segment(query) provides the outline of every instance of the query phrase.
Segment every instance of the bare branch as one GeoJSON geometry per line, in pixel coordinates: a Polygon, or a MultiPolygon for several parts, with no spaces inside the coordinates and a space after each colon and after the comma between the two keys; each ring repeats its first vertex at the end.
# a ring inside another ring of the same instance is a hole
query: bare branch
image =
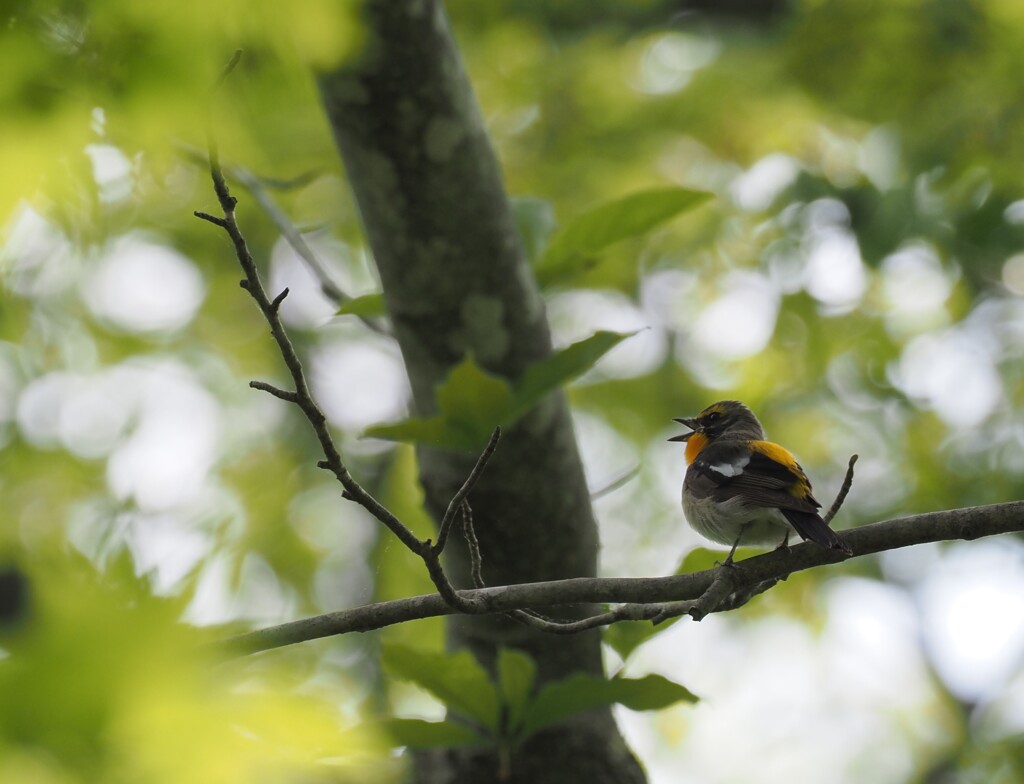
{"type": "Polygon", "coordinates": [[[450,501],[440,525],[437,541],[433,548],[434,553],[439,555],[443,551],[453,522],[468,495],[481,477],[486,466],[496,448],[501,436],[501,427],[496,427],[484,449],[466,480],[450,501]]]}
{"type": "MultiPolygon", "coordinates": [[[[652,617],[661,619],[689,612],[689,607],[711,588],[720,567],[696,573],[653,578],[580,578],[460,591],[461,596],[485,608],[487,613],[507,613],[512,610],[586,603],[615,603],[654,605],[659,612],[652,617]],[[664,614],[666,602],[677,603],[674,613],[664,614]]],[[[1001,504],[928,513],[871,524],[843,532],[856,557],[929,542],[977,538],[1013,532],[1024,532],[1024,500],[1001,504]]],[[[440,595],[434,594],[369,605],[299,620],[230,638],[224,643],[237,653],[250,653],[334,635],[378,629],[416,619],[452,614],[456,612],[440,595]]],[[[732,595],[747,600],[789,574],[846,560],[846,555],[804,542],[785,550],[778,550],[745,560],[735,566],[736,584],[732,595]]],[[[737,607],[730,596],[715,611],[723,611],[737,607]]]]}
{"type": "Polygon", "coordinates": [[[514,610],[507,614],[528,626],[550,634],[563,635],[574,634],[623,621],[653,620],[660,614],[662,605],[629,603],[620,605],[612,610],[576,621],[560,621],[548,618],[535,611],[514,610]]]}
{"type": "Polygon", "coordinates": [[[327,270],[285,213],[281,210],[260,181],[253,173],[241,166],[230,166],[228,173],[248,190],[256,202],[281,233],[284,238],[297,254],[307,265],[310,270],[320,283],[322,293],[339,305],[352,299],[331,280],[327,270]]]}
{"type": "Polygon", "coordinates": [[[258,269],[237,222],[235,210],[237,201],[231,194],[222,170],[215,140],[212,133],[208,133],[210,173],[224,217],[210,221],[224,229],[232,241],[237,259],[245,275],[242,285],[252,296],[267,322],[295,385],[294,394],[282,390],[270,391],[269,385],[257,387],[297,404],[313,428],[325,456],[324,464],[336,477],[353,500],[361,505],[392,531],[407,548],[420,555],[427,550],[426,545],[406,526],[367,491],[350,475],[329,431],[326,417],[312,397],[300,359],[286,331],[274,304],[269,298],[263,286],[258,269]]]}
{"type": "Polygon", "coordinates": [[[459,592],[452,585],[444,571],[440,562],[440,554],[428,546],[419,553],[427,568],[430,577],[445,604],[454,610],[466,614],[480,614],[488,612],[488,608],[478,597],[467,592],[459,592]]]}
{"type": "MultiPolygon", "coordinates": [[[[197,211],[197,216],[223,229],[232,241],[237,259],[245,275],[240,284],[255,301],[271,329],[271,333],[294,382],[294,391],[285,390],[261,381],[250,381],[250,386],[297,405],[308,420],[320,443],[325,459],[318,462],[318,466],[332,472],[343,487],[343,497],[361,505],[394,533],[407,548],[421,557],[441,598],[452,609],[469,614],[486,612],[487,608],[475,597],[463,595],[452,586],[441,565],[440,556],[455,516],[481,475],[500,438],[500,428],[496,429],[469,476],[451,501],[440,528],[437,545],[431,545],[430,540],[421,540],[389,510],[378,501],[350,475],[331,436],[325,416],[312,396],[301,362],[280,318],[279,309],[288,292],[287,287],[271,301],[261,281],[258,269],[237,221],[235,209],[237,201],[231,194],[220,163],[216,142],[212,131],[208,131],[208,153],[211,177],[224,217],[219,218],[197,211]]],[[[237,55],[225,72],[225,76],[236,63],[237,55]]]]}
{"type": "MultiPolygon", "coordinates": [[[[740,567],[734,563],[718,567],[714,571],[714,577],[707,589],[684,611],[696,621],[700,621],[709,614],[717,610],[722,604],[737,588],[739,580],[738,574],[740,567]]],[[[659,622],[671,617],[671,610],[663,610],[658,617],[659,622]]]]}
{"type": "Polygon", "coordinates": [[[264,391],[284,401],[299,404],[299,397],[294,391],[284,390],[262,381],[253,380],[248,384],[251,388],[264,391]]]}
{"type": "MultiPolygon", "coordinates": [[[[692,600],[646,604],[623,604],[613,610],[575,621],[560,621],[548,618],[533,610],[515,610],[509,613],[513,618],[533,628],[553,634],[572,634],[626,620],[649,620],[656,624],[688,613],[695,621],[700,621],[709,614],[723,609],[727,602],[736,595],[739,567],[734,563],[711,570],[713,575],[711,582],[698,598],[692,600]]],[[[778,581],[774,580],[759,584],[760,592],[766,590],[778,581]]],[[[749,600],[755,594],[747,594],[737,607],[749,600]]]]}
{"type": "MultiPolygon", "coordinates": [[[[307,266],[311,273],[317,280],[324,295],[339,306],[354,298],[341,289],[332,279],[327,269],[283,210],[279,207],[258,177],[242,166],[230,166],[228,170],[229,175],[244,186],[291,247],[307,266]]],[[[377,320],[360,316],[360,320],[371,329],[383,335],[390,335],[390,331],[377,320]]]]}
{"type": "Polygon", "coordinates": [[[836,498],[832,505],[822,520],[828,525],[838,512],[846,498],[852,485],[854,470],[854,466],[858,459],[859,455],[855,454],[850,457],[847,470],[844,481],[836,498]]]}
{"type": "Polygon", "coordinates": [[[227,229],[227,223],[222,219],[202,211],[194,211],[194,216],[201,219],[209,222],[221,228],[227,229]]]}
{"type": "MultiPolygon", "coordinates": [[[[325,167],[316,167],[289,178],[282,178],[253,174],[257,182],[261,185],[273,190],[284,191],[288,191],[297,189],[309,184],[322,175],[325,171],[325,167]]],[[[233,167],[230,168],[229,175],[233,171],[233,167]]]]}
{"type": "Polygon", "coordinates": [[[289,287],[285,287],[274,299],[271,303],[271,307],[276,313],[280,308],[280,306],[283,302],[285,298],[289,295],[290,291],[289,287]]]}
{"type": "MultiPolygon", "coordinates": [[[[290,180],[280,180],[256,175],[247,168],[234,164],[222,166],[225,178],[243,186],[303,262],[317,281],[324,296],[339,306],[353,299],[352,295],[343,290],[333,279],[327,267],[308,244],[300,231],[268,192],[269,187],[283,190],[301,186],[316,176],[316,172],[308,172],[290,180]]],[[[209,154],[189,144],[177,143],[178,148],[183,157],[198,165],[210,166],[209,154]]],[[[391,336],[391,330],[380,320],[363,316],[356,316],[370,329],[382,335],[391,336]]],[[[195,214],[225,229],[222,220],[206,213],[195,214]]]]}
{"type": "Polygon", "coordinates": [[[482,559],[479,545],[473,525],[472,510],[467,500],[462,502],[462,529],[470,556],[471,578],[475,588],[485,588],[485,583],[482,576],[482,559]]]}
{"type": "Polygon", "coordinates": [[[592,501],[596,500],[615,491],[635,478],[640,474],[641,468],[639,463],[597,489],[590,492],[590,497],[592,501]]]}

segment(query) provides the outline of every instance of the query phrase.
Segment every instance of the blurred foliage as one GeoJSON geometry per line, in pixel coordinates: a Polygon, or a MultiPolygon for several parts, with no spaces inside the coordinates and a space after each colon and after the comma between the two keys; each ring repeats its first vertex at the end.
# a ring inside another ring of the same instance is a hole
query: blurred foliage
{"type": "MultiPolygon", "coordinates": [[[[87,145],[103,140],[118,145],[129,158],[144,155],[143,179],[160,179],[176,166],[173,143],[203,141],[205,115],[213,101],[210,89],[234,50],[243,47],[248,85],[258,91],[260,107],[257,115],[247,113],[256,107],[233,101],[217,107],[230,110],[238,120],[218,130],[225,144],[262,163],[257,151],[286,143],[298,154],[293,164],[300,168],[306,147],[294,144],[301,127],[322,137],[322,119],[318,116],[308,66],[331,67],[359,44],[359,29],[350,4],[313,0],[301,15],[269,0],[254,3],[230,1],[213,5],[195,0],[179,3],[134,3],[117,0],[84,3],[73,0],[14,0],[3,7],[4,27],[0,65],[7,76],[2,100],[7,128],[0,150],[0,162],[6,174],[0,193],[0,213],[8,214],[18,199],[42,188],[69,221],[72,204],[89,195],[68,186],[89,169],[87,145]],[[106,125],[106,117],[117,117],[111,128],[106,125]]],[[[105,223],[100,213],[92,212],[93,231],[105,223]]],[[[78,221],[74,227],[82,231],[90,221],[78,221]]]]}
{"type": "MultiPolygon", "coordinates": [[[[216,202],[198,155],[210,115],[226,162],[255,171],[349,294],[359,296],[346,312],[375,313],[377,282],[309,70],[334,64],[361,45],[356,3],[315,0],[301,10],[273,2],[153,3],[18,0],[0,5],[2,296],[0,313],[0,781],[161,780],[187,764],[189,780],[232,781],[264,765],[310,781],[309,761],[349,757],[338,727],[420,702],[380,674],[376,637],[330,640],[241,664],[210,665],[200,644],[218,636],[183,624],[246,627],[430,589],[420,564],[349,504],[316,466],[317,445],[297,413],[246,388],[247,379],[285,377],[265,325],[238,286],[239,275],[222,236],[190,215],[216,202]],[[213,94],[218,74],[237,47],[246,54],[229,81],[213,94]]],[[[628,573],[657,562],[665,572],[700,541],[679,534],[682,456],[665,445],[671,420],[723,397],[742,397],[800,457],[823,501],[839,486],[850,453],[862,455],[839,528],[899,514],[1020,498],[1024,468],[1024,131],[1017,85],[1024,62],[1024,7],[1016,0],[798,0],[764,3],[451,0],[447,5],[505,174],[527,251],[536,265],[574,236],[584,238],[556,277],[540,278],[559,347],[601,331],[634,332],[570,388],[588,470],[595,481],[641,463],[640,475],[598,504],[609,572],[628,573]],[[630,193],[714,194],[698,209],[650,213],[635,231],[594,206],[629,204],[630,193]]],[[[248,243],[275,287],[293,289],[283,311],[354,474],[424,537],[429,531],[411,449],[358,438],[367,428],[402,418],[406,397],[395,348],[328,303],[250,197],[235,185],[248,243]],[[327,371],[342,362],[346,381],[327,371]]],[[[929,746],[907,730],[915,772],[945,761],[969,780],[1013,780],[1021,752],[1015,730],[1008,723],[929,746]]],[[[784,614],[819,628],[821,586],[834,571],[791,579],[740,612],[784,614]]],[[[440,620],[389,630],[385,638],[421,650],[441,650],[440,620]]],[[[650,630],[629,625],[609,633],[614,649],[632,664],[650,630]]],[[[859,559],[842,573],[893,581],[880,561],[859,559]]],[[[351,760],[320,773],[336,781],[351,760]]]]}
{"type": "Polygon", "coordinates": [[[435,696],[449,709],[449,718],[441,723],[407,719],[390,722],[388,726],[397,744],[415,748],[490,744],[506,752],[546,727],[590,709],[618,704],[637,711],[658,710],[679,702],[695,703],[698,698],[684,687],[656,674],[634,679],[619,677],[603,679],[582,672],[545,685],[535,692],[536,663],[524,652],[502,648],[497,658],[497,677],[494,681],[467,650],[452,654],[428,652],[405,646],[391,645],[384,649],[383,660],[386,667],[399,678],[410,681],[435,696]]]}
{"type": "MultiPolygon", "coordinates": [[[[608,248],[626,239],[644,237],[655,228],[706,201],[711,194],[678,188],[661,188],[635,193],[595,208],[578,217],[553,236],[535,263],[535,273],[540,284],[545,287],[550,287],[561,279],[572,279],[596,263],[599,255],[608,248]]],[[[537,236],[541,231],[527,229],[526,236],[537,236]]]]}
{"type": "Polygon", "coordinates": [[[218,635],[179,624],[185,601],[153,597],[148,581],[136,577],[130,559],[120,558],[99,575],[83,558],[52,553],[34,560],[26,576],[31,589],[28,616],[17,628],[0,632],[5,657],[0,666],[0,782],[149,782],[244,782],[267,776],[280,781],[362,781],[369,763],[383,774],[383,741],[365,730],[346,729],[335,703],[346,695],[343,683],[313,690],[280,662],[218,663],[213,645],[218,635]]]}
{"type": "Polygon", "coordinates": [[[480,368],[471,355],[454,367],[436,391],[437,415],[428,419],[414,418],[395,424],[374,426],[367,431],[367,435],[379,438],[428,444],[434,447],[472,451],[481,449],[496,428],[511,426],[551,393],[591,368],[606,353],[629,335],[603,331],[555,352],[550,357],[529,367],[513,384],[480,368]]]}

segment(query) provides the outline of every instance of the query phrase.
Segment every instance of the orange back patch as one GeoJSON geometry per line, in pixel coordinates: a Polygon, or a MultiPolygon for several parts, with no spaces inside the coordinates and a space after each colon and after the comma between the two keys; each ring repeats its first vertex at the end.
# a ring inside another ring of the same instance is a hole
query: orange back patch
{"type": "Polygon", "coordinates": [[[799,471],[799,467],[795,458],[789,451],[780,445],[769,441],[753,441],[749,444],[755,451],[759,452],[774,461],[786,467],[795,473],[799,471]]]}
{"type": "Polygon", "coordinates": [[[777,463],[786,467],[798,479],[789,490],[790,494],[798,498],[807,498],[811,492],[810,484],[805,473],[792,454],[786,449],[780,445],[769,441],[754,441],[750,443],[751,448],[777,463]]]}

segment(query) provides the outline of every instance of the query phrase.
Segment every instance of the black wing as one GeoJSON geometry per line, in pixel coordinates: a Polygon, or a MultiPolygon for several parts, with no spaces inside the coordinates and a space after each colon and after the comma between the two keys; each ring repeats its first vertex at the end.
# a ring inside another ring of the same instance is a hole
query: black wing
{"type": "Polygon", "coordinates": [[[765,508],[777,508],[803,539],[812,541],[829,548],[849,552],[849,548],[828,526],[817,512],[821,505],[813,496],[806,474],[788,451],[768,442],[756,442],[753,446],[743,443],[719,442],[704,449],[688,470],[685,482],[689,491],[700,498],[709,496],[720,502],[739,497],[749,506],[765,508]]]}

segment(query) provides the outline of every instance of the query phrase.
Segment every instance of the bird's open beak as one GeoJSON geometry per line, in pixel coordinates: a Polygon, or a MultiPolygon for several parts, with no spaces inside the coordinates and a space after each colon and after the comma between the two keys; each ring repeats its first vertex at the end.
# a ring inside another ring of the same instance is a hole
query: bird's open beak
{"type": "Polygon", "coordinates": [[[696,420],[692,418],[675,418],[672,420],[687,427],[691,428],[691,432],[682,434],[668,439],[668,441],[675,442],[685,442],[698,431],[696,420]]]}

